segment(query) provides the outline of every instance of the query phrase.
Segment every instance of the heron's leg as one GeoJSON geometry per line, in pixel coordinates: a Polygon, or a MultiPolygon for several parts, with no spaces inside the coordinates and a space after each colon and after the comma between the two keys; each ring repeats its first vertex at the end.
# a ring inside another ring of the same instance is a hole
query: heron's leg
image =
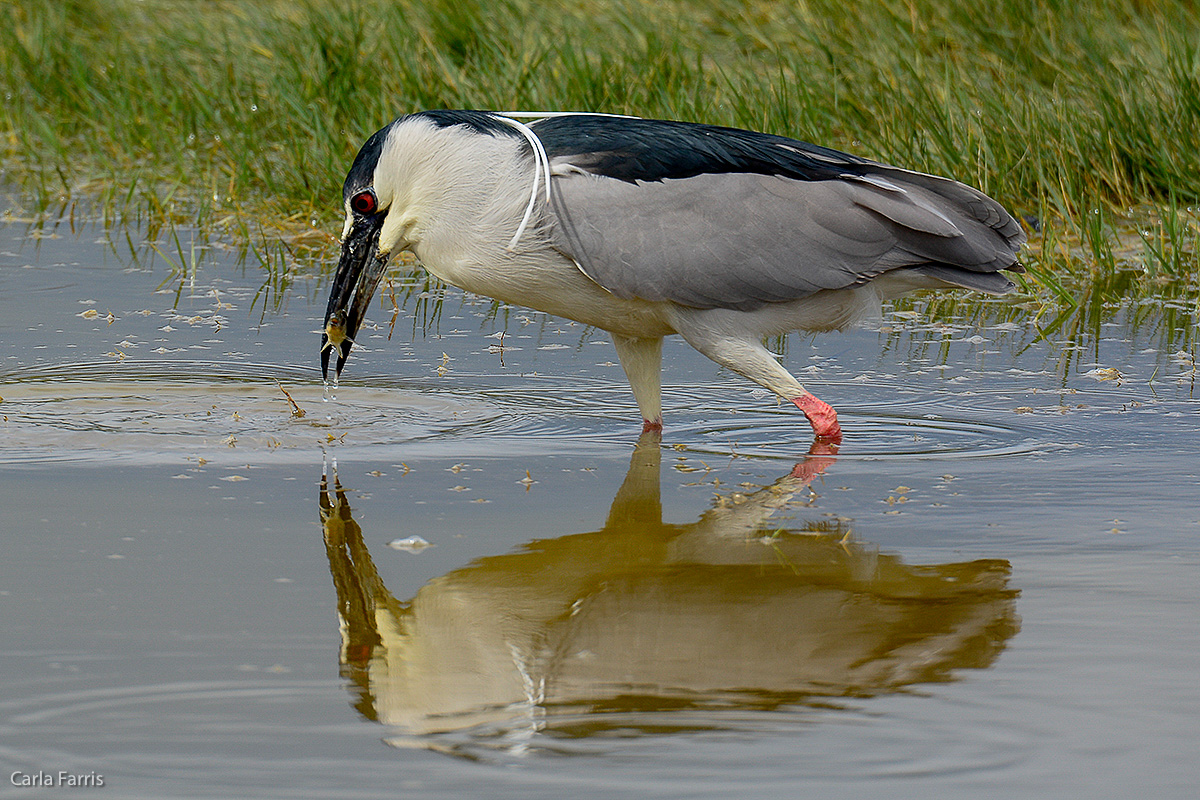
{"type": "Polygon", "coordinates": [[[841,443],[842,435],[836,412],[831,406],[810,393],[790,399],[805,415],[818,438],[835,443],[841,443]]]}
{"type": "Polygon", "coordinates": [[[633,338],[612,334],[619,360],[630,384],[644,420],[643,432],[662,430],[661,395],[661,366],[662,338],[633,338]]]}
{"type": "Polygon", "coordinates": [[[841,432],[836,413],[832,407],[809,392],[759,343],[738,332],[725,334],[717,326],[702,325],[690,326],[681,318],[675,325],[686,341],[710,359],[771,391],[796,405],[805,415],[817,436],[827,441],[840,442],[841,432]]]}

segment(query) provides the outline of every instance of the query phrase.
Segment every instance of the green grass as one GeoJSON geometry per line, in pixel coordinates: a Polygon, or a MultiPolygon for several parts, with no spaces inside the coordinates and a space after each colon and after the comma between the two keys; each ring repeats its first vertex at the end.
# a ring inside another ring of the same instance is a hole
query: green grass
{"type": "Polygon", "coordinates": [[[316,268],[340,227],[340,183],[364,137],[401,113],[436,107],[591,110],[704,121],[783,133],[910,168],[947,175],[978,186],[1042,228],[1030,238],[1028,290],[1060,306],[1076,302],[1085,289],[1132,271],[1139,291],[1157,291],[1172,281],[1191,291],[1200,276],[1200,4],[1187,0],[1099,0],[1085,5],[1057,0],[999,0],[983,5],[951,0],[812,0],[797,2],[631,0],[554,5],[528,0],[292,0],[284,3],[248,0],[0,0],[0,178],[18,186],[35,212],[77,211],[117,222],[195,226],[234,233],[271,269],[316,268]]]}

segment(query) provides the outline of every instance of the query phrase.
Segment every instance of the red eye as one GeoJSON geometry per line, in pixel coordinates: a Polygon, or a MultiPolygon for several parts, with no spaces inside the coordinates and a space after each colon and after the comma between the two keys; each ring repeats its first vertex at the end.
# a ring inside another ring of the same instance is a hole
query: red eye
{"type": "Polygon", "coordinates": [[[351,208],[357,213],[366,215],[374,213],[377,209],[377,200],[375,194],[370,190],[366,190],[355,195],[350,202],[351,208]]]}

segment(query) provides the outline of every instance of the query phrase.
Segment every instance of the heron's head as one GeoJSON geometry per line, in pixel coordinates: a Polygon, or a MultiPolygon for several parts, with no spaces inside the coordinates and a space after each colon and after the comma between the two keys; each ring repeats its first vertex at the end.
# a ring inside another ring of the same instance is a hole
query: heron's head
{"type": "Polygon", "coordinates": [[[324,321],[321,352],[322,371],[326,378],[331,352],[337,352],[335,374],[340,374],[371,300],[384,273],[388,260],[402,238],[404,226],[399,214],[388,215],[393,206],[394,181],[390,179],[389,165],[393,157],[385,153],[390,133],[396,122],[373,134],[361,148],[348,173],[343,186],[343,199],[345,214],[340,261],[335,274],[324,321]]]}
{"type": "MultiPolygon", "coordinates": [[[[341,253],[324,321],[321,357],[323,374],[327,374],[331,352],[337,352],[336,373],[340,374],[391,254],[408,248],[417,249],[424,236],[439,243],[461,239],[461,232],[473,225],[485,232],[474,238],[511,249],[527,226],[533,204],[529,194],[529,165],[521,155],[535,137],[525,126],[489,112],[463,111],[427,111],[402,117],[372,135],[360,149],[342,186],[345,217],[341,253]]],[[[549,166],[543,153],[541,172],[548,184],[549,166]]]]}

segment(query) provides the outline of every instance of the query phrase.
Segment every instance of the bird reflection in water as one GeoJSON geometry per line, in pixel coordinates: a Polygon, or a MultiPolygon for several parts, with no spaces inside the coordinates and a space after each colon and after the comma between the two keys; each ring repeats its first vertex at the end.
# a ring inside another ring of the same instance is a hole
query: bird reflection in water
{"type": "Polygon", "coordinates": [[[949,680],[955,669],[988,667],[1019,628],[1008,562],[996,559],[915,567],[850,539],[848,527],[827,522],[783,530],[770,519],[836,461],[832,446],[820,445],[788,474],[758,491],[725,495],[692,524],[671,524],[661,521],[659,436],[647,433],[640,442],[601,530],[532,541],[515,552],[481,558],[425,584],[409,601],[400,601],[382,584],[337,476],[320,484],[320,511],[341,622],[341,667],[360,713],[432,748],[434,735],[465,731],[509,749],[527,747],[540,733],[569,737],[722,727],[722,715],[892,692],[914,683],[949,680]]]}

